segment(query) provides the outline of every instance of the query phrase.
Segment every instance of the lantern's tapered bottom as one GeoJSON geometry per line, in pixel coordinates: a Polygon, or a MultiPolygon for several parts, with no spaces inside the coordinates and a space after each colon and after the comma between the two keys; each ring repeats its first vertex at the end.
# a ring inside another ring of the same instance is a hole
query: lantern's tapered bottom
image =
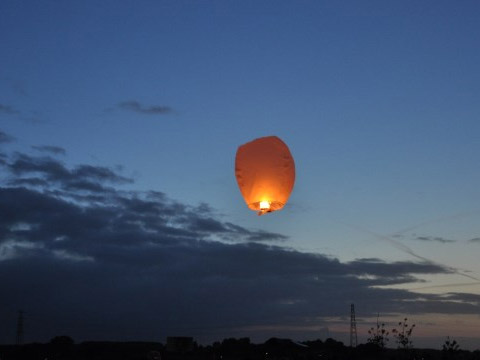
{"type": "Polygon", "coordinates": [[[259,216],[282,209],[283,208],[285,204],[277,201],[269,201],[269,206],[267,207],[264,203],[264,201],[259,201],[252,203],[248,204],[248,207],[252,210],[257,211],[259,216]]]}

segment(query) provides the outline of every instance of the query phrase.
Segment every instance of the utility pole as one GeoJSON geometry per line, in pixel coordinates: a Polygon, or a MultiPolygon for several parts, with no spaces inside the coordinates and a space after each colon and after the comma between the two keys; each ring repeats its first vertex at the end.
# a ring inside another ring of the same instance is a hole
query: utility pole
{"type": "Polygon", "coordinates": [[[18,313],[17,325],[16,338],[16,345],[21,345],[23,344],[24,330],[24,312],[21,310],[19,310],[18,313]]]}
{"type": "Polygon", "coordinates": [[[355,310],[354,304],[351,304],[351,313],[350,332],[350,347],[356,347],[357,345],[357,331],[356,327],[355,310]]]}

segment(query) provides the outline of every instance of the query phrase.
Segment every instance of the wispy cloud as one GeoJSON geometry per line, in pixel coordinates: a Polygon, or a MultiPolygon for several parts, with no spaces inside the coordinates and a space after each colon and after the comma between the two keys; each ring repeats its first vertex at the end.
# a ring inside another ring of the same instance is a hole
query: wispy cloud
{"type": "Polygon", "coordinates": [[[11,115],[15,114],[19,114],[20,112],[11,106],[9,105],[4,104],[0,104],[0,113],[9,114],[11,115]]]}
{"type": "Polygon", "coordinates": [[[171,107],[167,106],[159,105],[154,105],[146,106],[141,104],[137,101],[133,100],[123,101],[118,104],[119,109],[127,110],[143,114],[154,115],[163,115],[171,113],[173,111],[171,107]]]}
{"type": "Polygon", "coordinates": [[[37,111],[20,110],[10,105],[0,103],[0,115],[11,116],[22,121],[33,123],[40,123],[44,122],[43,117],[41,113],[37,111]]]}
{"type": "Polygon", "coordinates": [[[9,143],[15,141],[15,138],[11,136],[0,130],[0,143],[9,143]]]}
{"type": "Polygon", "coordinates": [[[457,241],[455,240],[448,239],[441,237],[423,236],[419,236],[414,239],[416,240],[432,242],[447,243],[453,243],[457,241]]]}
{"type": "Polygon", "coordinates": [[[32,146],[32,149],[36,150],[40,152],[44,152],[49,153],[56,155],[66,155],[66,151],[64,148],[57,146],[44,145],[42,146],[32,146]]]}
{"type": "Polygon", "coordinates": [[[25,83],[22,81],[18,79],[14,79],[10,77],[0,77],[0,81],[4,82],[8,84],[13,93],[23,96],[27,96],[27,92],[25,83]]]}

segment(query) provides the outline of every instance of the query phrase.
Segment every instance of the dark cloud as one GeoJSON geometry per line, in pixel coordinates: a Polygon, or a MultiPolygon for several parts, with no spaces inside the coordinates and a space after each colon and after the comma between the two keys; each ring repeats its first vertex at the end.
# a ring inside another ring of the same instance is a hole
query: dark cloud
{"type": "Polygon", "coordinates": [[[441,237],[423,236],[418,236],[414,239],[422,241],[436,242],[443,243],[453,243],[457,241],[455,240],[448,239],[441,237]]]}
{"type": "Polygon", "coordinates": [[[49,185],[48,181],[40,178],[16,178],[14,179],[9,181],[7,185],[14,186],[24,186],[24,185],[36,187],[41,186],[47,186],[49,185]]]}
{"type": "Polygon", "coordinates": [[[39,151],[39,152],[43,152],[50,153],[56,155],[66,155],[66,151],[64,148],[56,146],[42,145],[44,146],[32,146],[33,149],[39,151]]]}
{"type": "Polygon", "coordinates": [[[9,105],[4,104],[0,104],[0,113],[12,115],[17,114],[21,113],[20,112],[11,106],[9,105]]]}
{"type": "Polygon", "coordinates": [[[470,242],[475,242],[480,243],[480,237],[476,237],[478,238],[473,238],[468,241],[470,242]]]}
{"type": "Polygon", "coordinates": [[[167,335],[182,334],[194,336],[201,341],[211,341],[245,329],[265,326],[314,324],[325,327],[325,317],[340,317],[347,314],[353,301],[364,316],[393,313],[411,314],[428,312],[477,314],[479,299],[471,294],[427,295],[419,295],[403,290],[379,288],[379,286],[421,282],[415,275],[451,274],[451,269],[428,262],[386,262],[379,259],[360,259],[347,263],[321,254],[305,253],[266,242],[289,239],[285,235],[250,229],[221,219],[208,204],[192,206],[175,201],[162,192],[145,192],[123,191],[113,187],[126,181],[122,175],[108,168],[83,165],[70,169],[57,160],[17,154],[5,165],[11,177],[9,186],[0,187],[0,280],[2,287],[0,302],[0,318],[6,319],[0,330],[0,341],[9,342],[16,321],[13,315],[19,309],[26,311],[25,333],[28,341],[45,341],[59,334],[67,334],[77,339],[150,339],[163,340],[167,335]]]}
{"type": "Polygon", "coordinates": [[[9,183],[13,185],[18,180],[20,185],[25,184],[29,176],[53,183],[65,189],[70,189],[100,192],[110,190],[103,184],[107,183],[116,184],[122,184],[133,183],[132,179],[123,176],[117,173],[112,169],[104,167],[87,165],[80,165],[70,170],[57,160],[50,157],[35,157],[25,154],[17,153],[7,165],[7,169],[16,177],[9,183]]]}
{"type": "Polygon", "coordinates": [[[160,105],[146,106],[142,105],[137,101],[132,100],[128,101],[119,102],[118,107],[122,109],[132,111],[143,114],[157,115],[161,115],[168,114],[172,112],[172,108],[168,106],[158,106],[160,105]]]}
{"type": "Polygon", "coordinates": [[[15,141],[15,138],[11,136],[0,130],[0,144],[3,143],[9,143],[15,141]]]}
{"type": "Polygon", "coordinates": [[[263,230],[252,231],[238,225],[228,222],[226,222],[224,226],[230,231],[234,234],[243,236],[249,241],[284,241],[288,239],[288,237],[282,234],[275,233],[262,231],[263,230]]]}

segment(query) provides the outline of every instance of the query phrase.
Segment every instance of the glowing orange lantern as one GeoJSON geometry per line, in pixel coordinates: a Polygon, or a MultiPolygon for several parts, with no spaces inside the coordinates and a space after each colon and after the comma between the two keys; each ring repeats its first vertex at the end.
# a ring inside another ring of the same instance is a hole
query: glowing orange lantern
{"type": "Polygon", "coordinates": [[[262,215],[266,213],[282,209],[287,202],[294,185],[295,177],[295,166],[293,158],[287,146],[282,140],[275,136],[269,136],[256,139],[239,147],[236,154],[235,167],[235,173],[238,185],[247,205],[251,210],[258,211],[258,215],[262,215]]]}

